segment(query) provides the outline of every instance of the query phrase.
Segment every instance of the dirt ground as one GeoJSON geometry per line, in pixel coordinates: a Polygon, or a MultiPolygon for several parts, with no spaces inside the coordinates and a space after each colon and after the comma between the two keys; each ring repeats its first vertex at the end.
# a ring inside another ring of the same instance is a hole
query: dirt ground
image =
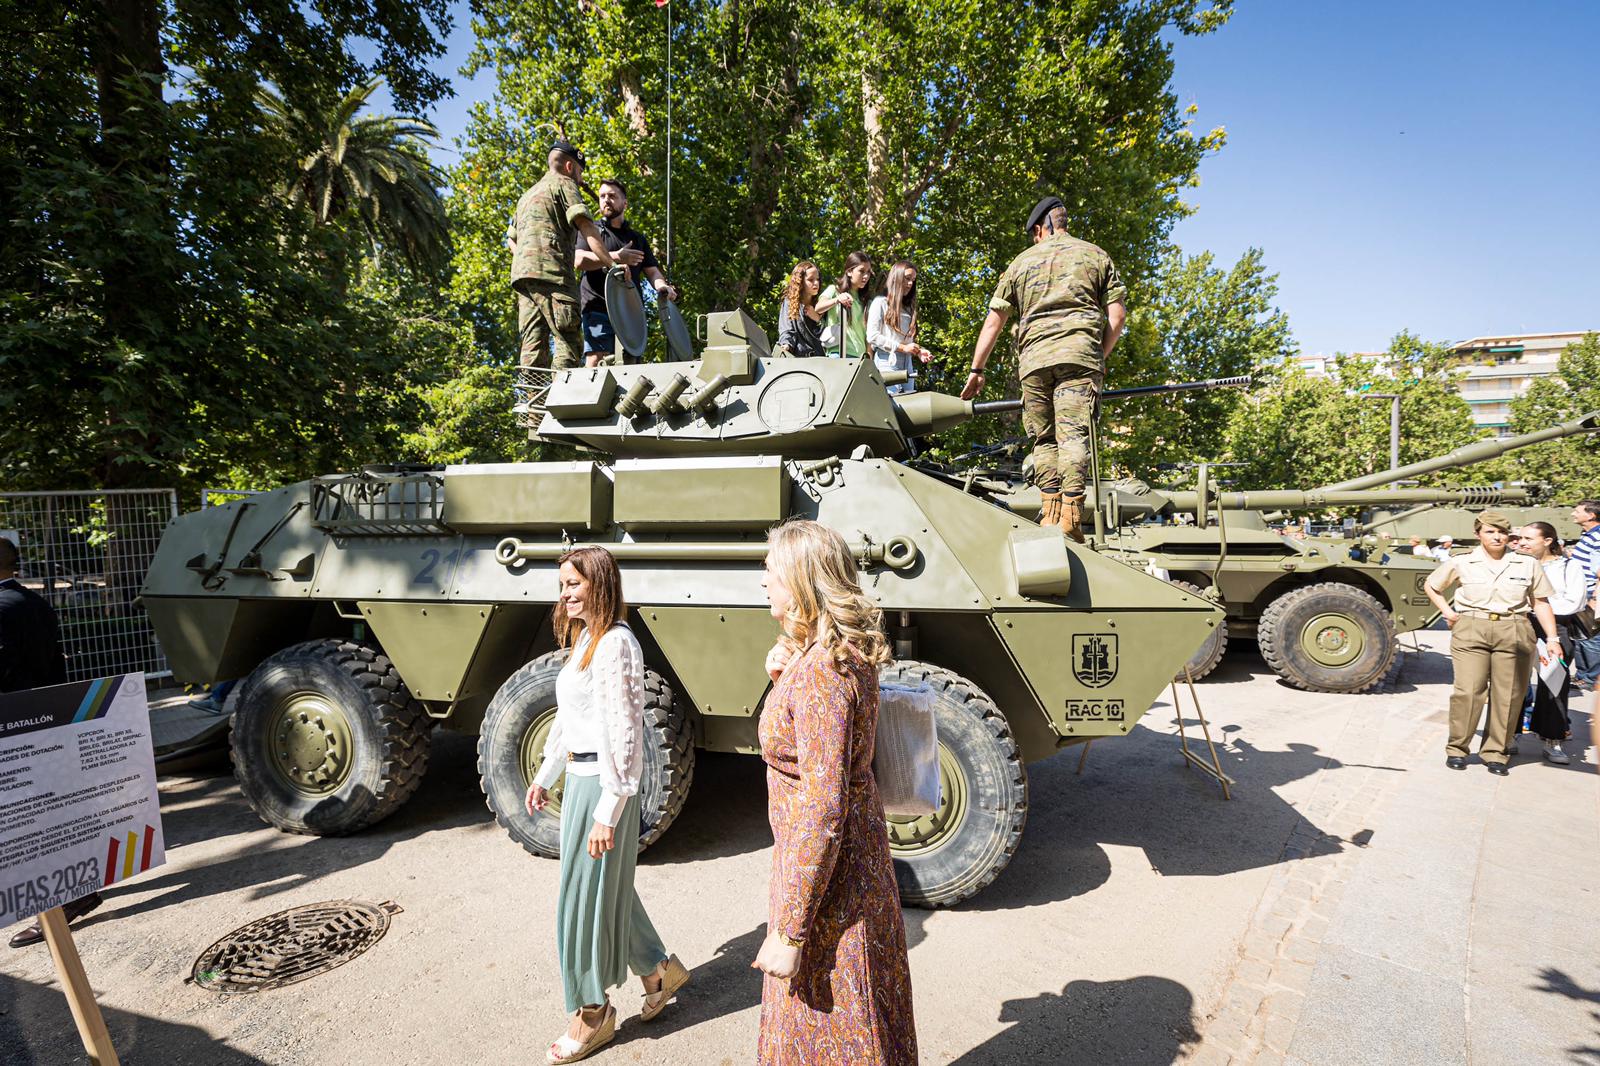
{"type": "MultiPolygon", "coordinates": [[[[1168,1063],[1200,1054],[1275,876],[1334,862],[1406,816],[1381,804],[1415,768],[1438,761],[1449,670],[1436,638],[1385,691],[1354,698],[1303,693],[1278,682],[1253,653],[1235,652],[1199,690],[1236,787],[1232,802],[1180,759],[1172,705],[1159,702],[1128,737],[1095,744],[1080,777],[1074,752],[1029,767],[1030,816],[1019,853],[997,883],[957,910],[906,912],[922,1061],[930,1063],[1168,1063]],[[1365,825],[1340,815],[1373,811],[1365,825]]],[[[264,827],[224,771],[162,781],[168,865],[107,894],[107,905],[77,927],[76,938],[125,1064],[357,1064],[537,1062],[563,1022],[552,932],[556,863],[527,856],[495,826],[477,787],[474,740],[441,731],[428,778],[408,807],[369,833],[346,839],[295,838],[264,827]],[[343,898],[395,901],[403,908],[383,942],[349,964],[301,984],[256,995],[223,997],[184,983],[196,956],[214,940],[251,920],[294,905],[343,898]]],[[[761,984],[750,964],[763,935],[770,840],[758,759],[702,754],[687,809],[661,842],[642,856],[637,886],[669,948],[695,970],[693,982],[655,1025],[637,1023],[637,986],[622,990],[619,1038],[596,1062],[735,1063],[753,1061],[761,984]]],[[[85,1062],[44,948],[0,953],[0,1062],[19,1065],[85,1062]]]]}

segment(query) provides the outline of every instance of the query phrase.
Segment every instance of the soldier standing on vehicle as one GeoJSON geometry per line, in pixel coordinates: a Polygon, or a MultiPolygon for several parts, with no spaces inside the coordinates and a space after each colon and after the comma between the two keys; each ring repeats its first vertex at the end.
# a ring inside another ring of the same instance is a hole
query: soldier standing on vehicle
{"type": "Polygon", "coordinates": [[[574,271],[576,236],[581,233],[598,265],[608,269],[614,262],[591,216],[579,186],[585,163],[582,152],[563,138],[554,142],[548,155],[548,172],[520,197],[509,236],[513,254],[511,284],[518,297],[521,366],[552,367],[549,349],[552,338],[555,345],[553,369],[563,369],[581,364],[581,338],[578,284],[574,271]]]}
{"type": "Polygon", "coordinates": [[[1560,635],[1548,599],[1554,591],[1549,579],[1534,557],[1508,551],[1511,521],[1498,511],[1483,511],[1473,522],[1480,547],[1446,560],[1425,579],[1424,592],[1449,624],[1454,675],[1446,764],[1453,769],[1465,769],[1471,741],[1488,702],[1480,755],[1490,772],[1504,777],[1509,771],[1512,716],[1520,711],[1536,656],[1535,630],[1527,623],[1527,614],[1533,613],[1553,655],[1561,652],[1560,635]],[[1445,602],[1443,592],[1459,582],[1453,606],[1445,602]]]}
{"type": "Polygon", "coordinates": [[[1091,424],[1103,382],[1107,359],[1120,336],[1126,317],[1126,290],[1109,255],[1099,247],[1069,235],[1063,202],[1054,196],[1041,199],[1031,212],[1026,227],[1035,245],[1012,260],[997,286],[975,348],[970,373],[960,397],[970,399],[981,392],[990,355],[1010,315],[1019,313],[1016,343],[1025,432],[1033,441],[1034,477],[1043,497],[1040,525],[1058,525],[1067,536],[1082,543],[1082,511],[1091,424]]]}
{"type": "MultiPolygon", "coordinates": [[[[600,182],[598,198],[604,224],[599,230],[614,260],[630,270],[630,280],[638,286],[641,276],[650,281],[658,297],[676,301],[679,293],[661,271],[648,240],[629,225],[625,217],[628,203],[625,185],[616,178],[600,182]]],[[[583,247],[576,250],[576,264],[583,272],[580,288],[580,304],[585,362],[590,365],[640,362],[640,358],[624,353],[620,358],[616,351],[616,336],[608,312],[605,293],[606,271],[599,267],[597,258],[583,247]]]]}

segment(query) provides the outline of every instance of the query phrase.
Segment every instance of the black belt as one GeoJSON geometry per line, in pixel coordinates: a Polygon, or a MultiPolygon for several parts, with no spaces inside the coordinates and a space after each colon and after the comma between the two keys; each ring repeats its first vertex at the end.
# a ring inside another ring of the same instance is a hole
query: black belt
{"type": "Polygon", "coordinates": [[[596,762],[598,757],[596,752],[586,752],[582,753],[569,753],[568,757],[568,761],[581,763],[596,762]]]}

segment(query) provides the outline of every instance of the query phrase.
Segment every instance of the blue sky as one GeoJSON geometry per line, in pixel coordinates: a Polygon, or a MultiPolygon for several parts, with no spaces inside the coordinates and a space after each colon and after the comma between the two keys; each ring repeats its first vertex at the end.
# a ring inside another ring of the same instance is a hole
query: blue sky
{"type": "MultiPolygon", "coordinates": [[[[1255,245],[1279,278],[1280,300],[1303,352],[1381,350],[1401,328],[1441,342],[1488,333],[1600,329],[1600,79],[1594,49],[1600,37],[1600,0],[1537,0],[1524,4],[1403,0],[1239,0],[1232,20],[1214,35],[1176,39],[1173,87],[1182,105],[1197,104],[1196,128],[1226,127],[1229,144],[1200,165],[1201,186],[1186,195],[1199,211],[1176,227],[1173,238],[1189,253],[1210,250],[1227,264],[1255,245]]],[[[456,76],[457,96],[438,107],[433,118],[451,141],[465,129],[468,105],[492,93],[492,75],[469,82],[456,76]]],[[[473,43],[465,4],[458,4],[449,54],[437,67],[454,75],[473,43]]]]}

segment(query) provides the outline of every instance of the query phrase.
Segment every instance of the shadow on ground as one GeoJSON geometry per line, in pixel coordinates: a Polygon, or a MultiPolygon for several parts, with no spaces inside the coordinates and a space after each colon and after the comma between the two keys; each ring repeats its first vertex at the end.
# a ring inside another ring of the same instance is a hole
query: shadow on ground
{"type": "Polygon", "coordinates": [[[1027,1063],[1115,1063],[1121,1066],[1167,1066],[1200,1038],[1195,1026],[1192,995],[1184,985],[1164,977],[1143,976],[1104,982],[1084,980],[1069,982],[1060,993],[1043,993],[1029,999],[1009,999],[1002,1006],[998,1020],[1009,1027],[953,1061],[958,1066],[1027,1063]]]}
{"type": "MultiPolygon", "coordinates": [[[[1545,983],[1536,990],[1584,1003],[1600,1005],[1600,990],[1585,988],[1563,971],[1555,968],[1547,968],[1539,972],[1540,980],[1545,983]]],[[[1600,1033],[1596,1033],[1595,1043],[1568,1047],[1566,1052],[1575,1059],[1600,1062],[1600,1033]]],[[[1590,1016],[1593,1021],[1600,1023],[1600,1011],[1593,1011],[1590,1016]]]]}
{"type": "MultiPolygon", "coordinates": [[[[10,1066],[49,1066],[86,1061],[87,1056],[78,1043],[66,1045],[56,1039],[62,1032],[74,1033],[66,1000],[60,989],[0,975],[0,1061],[10,1066]]],[[[124,1066],[266,1066],[264,1061],[222,1043],[203,1029],[131,1012],[101,1008],[113,1043],[124,1066]]]]}

